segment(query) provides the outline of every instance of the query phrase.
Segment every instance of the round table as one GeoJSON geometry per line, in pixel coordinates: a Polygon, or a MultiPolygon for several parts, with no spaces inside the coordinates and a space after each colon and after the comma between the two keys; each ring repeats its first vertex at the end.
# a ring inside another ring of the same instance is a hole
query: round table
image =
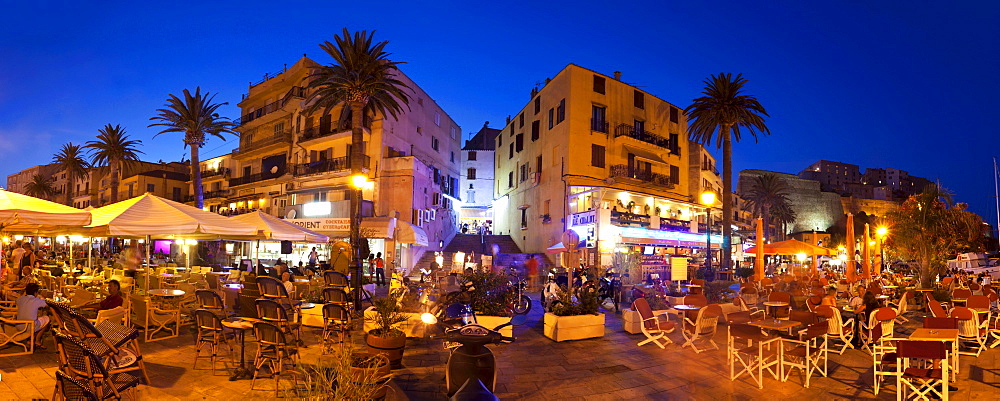
{"type": "MultiPolygon", "coordinates": [[[[767,302],[763,302],[763,304],[767,309],[771,309],[781,307],[785,307],[789,306],[789,302],[775,301],[765,301],[767,302]]],[[[772,310],[771,316],[773,316],[774,315],[772,310]]]]}
{"type": "Polygon", "coordinates": [[[231,289],[236,289],[238,290],[244,288],[244,287],[242,284],[238,283],[226,283],[228,284],[223,284],[223,287],[231,289]]]}
{"type": "Polygon", "coordinates": [[[182,277],[182,275],[165,273],[163,274],[159,274],[158,277],[173,279],[180,278],[182,277]]]}
{"type": "Polygon", "coordinates": [[[233,375],[228,379],[231,381],[242,379],[249,379],[253,377],[252,370],[245,363],[245,332],[253,328],[253,323],[263,321],[259,319],[244,317],[240,317],[222,320],[222,325],[227,328],[233,329],[239,338],[240,348],[240,364],[235,370],[233,375]]]}
{"type": "Polygon", "coordinates": [[[182,296],[186,294],[186,292],[182,290],[170,289],[154,289],[146,292],[150,295],[166,297],[175,297],[182,296]]]}
{"type": "Polygon", "coordinates": [[[206,274],[222,276],[227,276],[231,274],[228,272],[209,272],[206,274]]]}
{"type": "Polygon", "coordinates": [[[693,311],[698,310],[702,308],[701,306],[693,305],[689,305],[683,304],[685,305],[676,305],[675,304],[674,309],[678,310],[687,311],[693,311]]]}

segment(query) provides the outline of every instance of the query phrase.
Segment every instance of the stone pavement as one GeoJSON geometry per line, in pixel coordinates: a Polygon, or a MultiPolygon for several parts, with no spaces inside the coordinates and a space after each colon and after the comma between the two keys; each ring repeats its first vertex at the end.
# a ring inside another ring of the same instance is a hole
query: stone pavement
{"type": "MultiPolygon", "coordinates": [[[[642,335],[629,335],[623,331],[620,315],[608,312],[606,334],[603,338],[556,343],[542,336],[541,309],[536,301],[527,324],[514,329],[517,342],[493,347],[499,367],[497,393],[503,399],[550,400],[676,399],[714,400],[723,399],[873,399],[870,355],[857,350],[849,350],[843,355],[830,354],[830,377],[814,377],[809,389],[803,388],[801,376],[794,373],[786,384],[766,377],[761,391],[746,378],[729,381],[725,350],[726,327],[721,325],[715,340],[723,349],[696,354],[688,348],[680,349],[682,339],[678,331],[668,336],[676,343],[661,349],[652,344],[636,347],[642,335]]],[[[207,368],[207,361],[199,361],[199,370],[193,370],[193,333],[186,330],[180,338],[141,344],[152,384],[140,386],[140,400],[250,400],[274,398],[273,381],[267,380],[257,383],[258,390],[249,390],[250,380],[228,381],[228,374],[220,369],[214,376],[207,368]]],[[[403,368],[395,371],[393,400],[444,400],[444,374],[448,353],[437,340],[408,339],[403,368]]],[[[52,397],[57,357],[49,337],[45,344],[50,348],[32,355],[0,358],[0,399],[43,399],[52,397]]],[[[957,392],[950,394],[954,400],[996,399],[1000,389],[1000,349],[990,349],[978,357],[962,356],[957,392]]],[[[306,329],[304,337],[308,347],[302,350],[304,363],[314,361],[319,352],[317,329],[306,329]]],[[[898,328],[897,335],[907,334],[920,324],[921,312],[909,313],[912,322],[898,328]]],[[[879,399],[895,399],[895,384],[879,393],[879,399]]],[[[249,337],[247,355],[251,360],[255,347],[249,337]]],[[[355,334],[352,339],[360,344],[362,336],[355,334]]]]}

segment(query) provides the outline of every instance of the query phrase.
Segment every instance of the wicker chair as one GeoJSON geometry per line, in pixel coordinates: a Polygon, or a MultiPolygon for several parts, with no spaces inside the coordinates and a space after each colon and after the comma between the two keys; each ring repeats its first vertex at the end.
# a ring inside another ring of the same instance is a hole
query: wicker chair
{"type": "Polygon", "coordinates": [[[284,333],[292,336],[298,344],[302,344],[301,335],[301,327],[300,323],[295,322],[290,319],[286,309],[275,300],[267,299],[259,299],[255,302],[258,316],[261,320],[271,323],[281,328],[284,333]]]}
{"type": "Polygon", "coordinates": [[[196,369],[198,358],[210,358],[212,374],[215,375],[219,347],[224,344],[228,350],[230,358],[233,354],[233,348],[226,339],[233,334],[226,331],[219,316],[213,310],[199,309],[194,312],[195,321],[197,329],[196,342],[196,352],[194,364],[192,369],[196,369]],[[200,351],[207,346],[212,353],[208,356],[201,356],[200,351]]]}
{"type": "Polygon", "coordinates": [[[92,390],[90,385],[75,379],[59,370],[56,370],[56,383],[55,392],[53,396],[53,400],[61,400],[98,401],[102,399],[92,390]]]}
{"type": "Polygon", "coordinates": [[[346,288],[349,284],[347,276],[342,273],[334,271],[323,271],[323,277],[325,285],[331,287],[346,288]]]}
{"type": "Polygon", "coordinates": [[[68,375],[89,383],[100,399],[114,398],[121,399],[122,393],[128,391],[132,400],[137,399],[136,389],[141,379],[128,373],[117,370],[109,370],[103,364],[101,359],[88,346],[74,338],[57,333],[54,333],[62,367],[68,375]]]}
{"type": "Polygon", "coordinates": [[[254,375],[250,386],[253,391],[256,380],[262,371],[264,366],[268,366],[275,383],[275,396],[279,395],[281,375],[291,375],[296,386],[298,382],[295,372],[285,368],[297,366],[298,352],[296,347],[287,341],[283,330],[278,326],[269,322],[256,322],[254,326],[254,335],[258,339],[259,345],[254,362],[254,375]]]}
{"type": "Polygon", "coordinates": [[[225,318],[229,316],[226,310],[224,301],[217,291],[209,290],[195,290],[196,302],[197,308],[211,311],[221,318],[225,318]]]}
{"type": "Polygon", "coordinates": [[[53,326],[58,333],[77,339],[89,347],[103,362],[105,367],[109,369],[114,366],[119,366],[118,371],[140,371],[145,383],[150,383],[138,341],[138,330],[132,327],[119,324],[112,320],[104,320],[96,325],[85,317],[68,308],[55,303],[49,303],[49,307],[56,322],[53,326]]]}
{"type": "Polygon", "coordinates": [[[334,287],[328,287],[323,289],[323,293],[324,299],[326,303],[333,303],[343,305],[350,305],[350,300],[348,295],[343,289],[334,287]]]}
{"type": "Polygon", "coordinates": [[[322,313],[324,324],[322,333],[322,337],[325,346],[323,352],[328,351],[332,345],[346,342],[350,335],[351,317],[350,311],[343,305],[327,303],[323,305],[322,313]]]}

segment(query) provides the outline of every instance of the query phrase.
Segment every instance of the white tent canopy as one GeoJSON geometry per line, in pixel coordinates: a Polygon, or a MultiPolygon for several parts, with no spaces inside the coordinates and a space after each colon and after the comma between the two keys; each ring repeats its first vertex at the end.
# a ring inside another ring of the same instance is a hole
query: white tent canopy
{"type": "Polygon", "coordinates": [[[91,210],[93,218],[90,225],[85,227],[91,236],[150,236],[156,238],[168,238],[176,236],[195,239],[213,239],[217,238],[240,239],[248,239],[257,238],[258,230],[256,226],[183,204],[158,197],[148,193],[141,196],[91,210]]]}
{"type": "Polygon", "coordinates": [[[316,243],[325,243],[329,241],[329,237],[325,235],[317,233],[313,231],[258,210],[254,212],[235,216],[229,218],[231,219],[255,226],[260,232],[262,239],[296,241],[316,243]]]}
{"type": "Polygon", "coordinates": [[[70,227],[77,227],[86,225],[91,222],[91,214],[85,211],[53,202],[5,190],[0,188],[0,229],[14,231],[34,231],[47,228],[70,227]]]}

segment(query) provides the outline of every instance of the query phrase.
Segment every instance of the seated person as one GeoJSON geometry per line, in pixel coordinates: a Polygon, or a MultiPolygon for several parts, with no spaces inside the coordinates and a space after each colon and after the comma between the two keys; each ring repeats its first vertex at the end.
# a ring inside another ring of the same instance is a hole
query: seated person
{"type": "Polygon", "coordinates": [[[64,275],[65,274],[65,270],[63,268],[63,263],[57,263],[57,265],[51,269],[51,275],[54,277],[60,277],[64,275]]]}
{"type": "Polygon", "coordinates": [[[37,280],[34,275],[34,269],[30,266],[25,266],[21,268],[21,278],[17,286],[25,286],[30,283],[37,283],[37,280]]]}
{"type": "Polygon", "coordinates": [[[288,271],[281,274],[281,281],[287,293],[291,296],[295,290],[293,282],[291,280],[291,275],[288,271]]]}
{"type": "Polygon", "coordinates": [[[826,292],[826,296],[822,297],[821,305],[827,305],[836,308],[837,306],[836,293],[836,289],[831,287],[832,288],[827,288],[826,292]]]}
{"type": "Polygon", "coordinates": [[[80,309],[93,309],[99,311],[112,309],[123,305],[123,299],[120,290],[120,283],[116,280],[110,280],[108,283],[108,296],[103,299],[104,300],[90,302],[80,307],[80,309]]]}
{"type": "Polygon", "coordinates": [[[17,315],[17,320],[35,321],[35,348],[40,349],[46,349],[41,344],[42,337],[49,327],[49,316],[38,316],[38,310],[47,306],[44,300],[36,295],[39,289],[38,283],[29,283],[25,286],[24,295],[16,299],[17,315]]]}
{"type": "Polygon", "coordinates": [[[848,304],[848,309],[856,313],[860,313],[864,311],[864,295],[869,291],[863,286],[859,285],[856,290],[856,296],[851,299],[848,304]]]}

